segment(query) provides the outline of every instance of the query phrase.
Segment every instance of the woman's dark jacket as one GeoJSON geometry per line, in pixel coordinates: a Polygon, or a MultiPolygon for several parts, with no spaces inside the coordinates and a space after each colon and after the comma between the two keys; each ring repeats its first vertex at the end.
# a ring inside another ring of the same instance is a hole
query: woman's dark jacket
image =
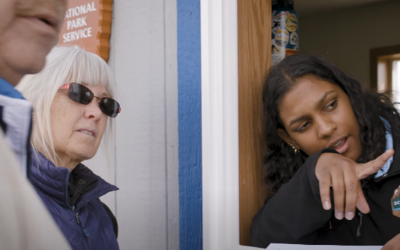
{"type": "Polygon", "coordinates": [[[38,155],[33,154],[31,170],[29,178],[42,200],[73,249],[113,250],[119,248],[115,232],[112,221],[115,217],[112,215],[98,198],[111,191],[119,190],[118,188],[106,182],[82,164],[80,164],[70,173],[69,169],[61,167],[57,167],[51,162],[38,152],[38,155]]]}
{"type": "MultiPolygon", "coordinates": [[[[265,248],[271,243],[281,243],[327,245],[383,245],[395,236],[400,233],[400,207],[399,189],[400,183],[400,138],[393,137],[393,144],[395,152],[394,158],[389,170],[386,174],[379,178],[370,180],[363,185],[364,194],[370,208],[370,214],[363,214],[357,210],[355,216],[351,221],[335,219],[333,209],[327,211],[323,209],[320,197],[319,183],[315,175],[315,166],[320,154],[324,152],[337,152],[329,149],[325,149],[318,153],[309,157],[304,164],[287,184],[283,185],[277,193],[267,201],[254,218],[251,233],[251,239],[252,245],[265,248]]],[[[331,192],[331,201],[333,197],[331,192]]]]}

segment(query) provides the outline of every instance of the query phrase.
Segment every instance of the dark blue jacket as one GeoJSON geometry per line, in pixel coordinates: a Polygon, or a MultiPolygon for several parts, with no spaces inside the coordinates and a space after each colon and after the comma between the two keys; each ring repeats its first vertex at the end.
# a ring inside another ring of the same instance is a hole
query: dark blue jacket
{"type": "Polygon", "coordinates": [[[32,158],[31,173],[29,178],[44,203],[73,249],[113,250],[119,248],[111,219],[99,198],[109,192],[118,190],[118,188],[106,182],[82,164],[80,164],[70,173],[69,169],[61,167],[57,167],[38,152],[38,157],[33,153],[32,158]],[[71,186],[71,182],[70,178],[75,179],[75,186],[71,186]],[[84,188],[75,192],[78,195],[73,195],[73,190],[78,190],[81,186],[84,188]]]}

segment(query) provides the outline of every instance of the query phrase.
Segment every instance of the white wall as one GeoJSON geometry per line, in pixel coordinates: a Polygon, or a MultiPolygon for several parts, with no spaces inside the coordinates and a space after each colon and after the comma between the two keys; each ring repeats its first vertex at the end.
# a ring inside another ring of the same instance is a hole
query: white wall
{"type": "Polygon", "coordinates": [[[178,178],[178,124],[177,101],[177,75],[176,0],[115,0],[113,4],[113,14],[109,64],[115,72],[122,112],[116,119],[116,169],[109,169],[100,150],[98,155],[89,164],[97,167],[93,169],[108,181],[115,183],[121,189],[115,194],[106,195],[103,199],[116,214],[119,225],[119,243],[121,249],[154,250],[170,250],[179,249],[179,201],[178,178]]]}
{"type": "Polygon", "coordinates": [[[321,13],[304,17],[299,12],[299,25],[300,53],[313,54],[325,58],[333,63],[366,86],[368,86],[370,82],[369,62],[370,50],[372,48],[396,45],[400,45],[400,17],[399,13],[400,9],[400,1],[388,1],[388,2],[343,10],[321,13]]]}

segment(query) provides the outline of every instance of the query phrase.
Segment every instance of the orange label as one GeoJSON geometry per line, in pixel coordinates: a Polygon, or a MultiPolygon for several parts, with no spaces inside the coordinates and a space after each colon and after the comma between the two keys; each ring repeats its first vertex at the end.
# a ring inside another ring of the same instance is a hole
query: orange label
{"type": "Polygon", "coordinates": [[[109,53],[109,41],[111,30],[112,6],[112,0],[98,0],[94,1],[86,0],[69,0],[64,22],[59,37],[58,45],[77,45],[89,51],[97,54],[106,61],[108,61],[109,53]]]}

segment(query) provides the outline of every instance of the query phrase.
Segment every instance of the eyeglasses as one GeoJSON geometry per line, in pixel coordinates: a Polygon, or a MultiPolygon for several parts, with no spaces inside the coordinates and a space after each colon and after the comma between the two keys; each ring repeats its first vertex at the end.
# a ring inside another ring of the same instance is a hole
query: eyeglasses
{"type": "Polygon", "coordinates": [[[105,114],[113,118],[117,116],[117,114],[121,112],[121,108],[119,103],[113,99],[108,97],[104,97],[100,98],[93,95],[95,94],[88,88],[81,84],[77,83],[70,83],[62,85],[59,89],[65,89],[69,90],[68,93],[68,97],[72,100],[81,104],[87,105],[94,99],[92,98],[97,98],[99,102],[99,106],[101,111],[105,114]]]}

